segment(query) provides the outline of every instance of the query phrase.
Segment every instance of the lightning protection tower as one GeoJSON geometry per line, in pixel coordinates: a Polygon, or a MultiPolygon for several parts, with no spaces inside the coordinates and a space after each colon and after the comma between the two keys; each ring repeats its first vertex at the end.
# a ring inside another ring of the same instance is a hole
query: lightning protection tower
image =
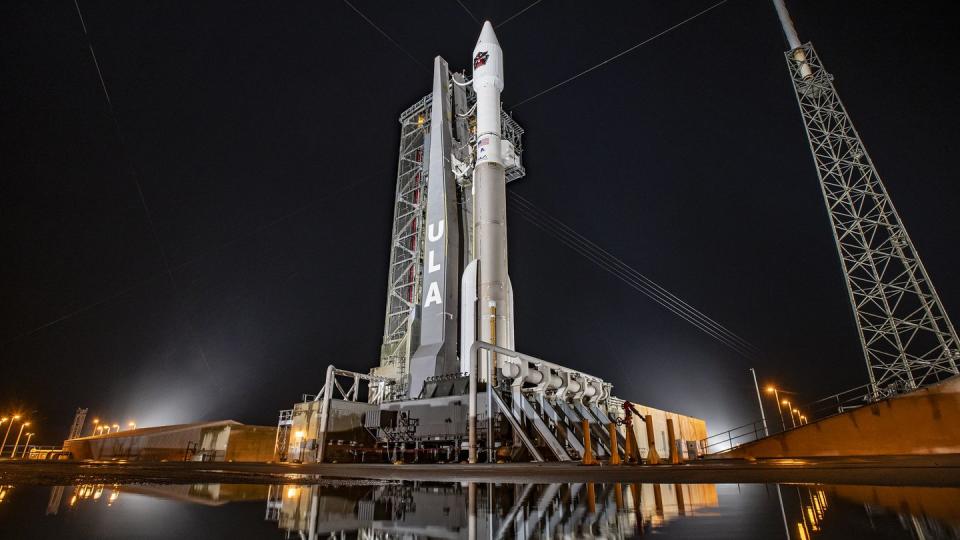
{"type": "Polygon", "coordinates": [[[826,71],[811,43],[801,44],[783,0],[773,0],[790,48],[785,54],[831,223],[867,366],[874,399],[917,388],[956,374],[960,342],[929,276],[833,84],[833,76],[826,71]]]}

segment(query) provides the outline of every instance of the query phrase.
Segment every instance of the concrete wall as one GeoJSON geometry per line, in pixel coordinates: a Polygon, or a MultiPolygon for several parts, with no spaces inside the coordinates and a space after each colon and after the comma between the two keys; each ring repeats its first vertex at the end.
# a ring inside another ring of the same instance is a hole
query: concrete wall
{"type": "Polygon", "coordinates": [[[953,377],[937,385],[871,404],[794,429],[715,455],[719,458],[728,458],[882,455],[931,454],[960,453],[960,377],[953,377]]]}

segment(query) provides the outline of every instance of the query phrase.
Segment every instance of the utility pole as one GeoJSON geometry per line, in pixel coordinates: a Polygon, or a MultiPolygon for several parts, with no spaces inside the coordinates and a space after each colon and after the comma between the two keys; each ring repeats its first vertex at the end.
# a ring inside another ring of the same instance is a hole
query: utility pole
{"type": "Polygon", "coordinates": [[[785,55],[831,224],[868,371],[873,398],[878,399],[931,384],[958,373],[957,362],[960,357],[960,340],[880,177],[833,84],[833,76],[827,72],[811,43],[802,44],[783,0],[773,0],[790,50],[785,55]]]}

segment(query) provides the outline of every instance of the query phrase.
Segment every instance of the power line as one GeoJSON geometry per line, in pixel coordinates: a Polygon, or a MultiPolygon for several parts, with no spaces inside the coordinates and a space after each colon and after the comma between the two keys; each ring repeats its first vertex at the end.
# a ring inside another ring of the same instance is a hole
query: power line
{"type": "Polygon", "coordinates": [[[346,5],[347,5],[370,25],[414,62],[422,69],[429,71],[427,67],[422,63],[388,34],[351,3],[347,0],[343,0],[346,5]]]}
{"type": "Polygon", "coordinates": [[[618,278],[632,288],[643,294],[663,307],[745,358],[755,360],[755,353],[729,338],[727,334],[703,323],[699,318],[693,316],[677,304],[668,301],[634,278],[632,274],[603,260],[597,258],[583,245],[562,234],[558,234],[556,230],[525,211],[520,210],[521,216],[545,232],[553,236],[562,243],[606,271],[618,278]]]}
{"type": "Polygon", "coordinates": [[[505,20],[494,25],[495,28],[498,28],[508,23],[531,8],[538,4],[543,0],[535,0],[535,1],[506,19],[505,20]]]}
{"type": "Polygon", "coordinates": [[[536,215],[556,228],[563,234],[573,238],[577,242],[587,247],[596,257],[624,270],[648,287],[658,295],[662,295],[671,302],[680,305],[683,309],[709,325],[725,333],[728,337],[756,353],[759,353],[759,349],[698,310],[655,282],[565,224],[541,209],[528,200],[517,194],[511,193],[513,199],[528,211],[536,215]]]}
{"type": "Polygon", "coordinates": [[[473,14],[471,10],[470,10],[463,4],[461,0],[456,0],[457,2],[460,6],[470,17],[474,22],[474,23],[479,24],[480,22],[478,18],[473,14]]]}
{"type": "Polygon", "coordinates": [[[546,89],[535,94],[512,106],[512,108],[516,108],[568,83],[601,67],[677,29],[722,5],[727,3],[730,0],[722,0],[707,8],[636,44],[615,55],[576,74],[546,89]]]}
{"type": "Polygon", "coordinates": [[[747,359],[755,360],[761,353],[755,346],[643,275],[619,259],[518,195],[511,193],[511,199],[514,203],[513,207],[523,218],[619,279],[703,332],[747,359]]]}
{"type": "Polygon", "coordinates": [[[538,208],[534,204],[518,195],[511,193],[514,203],[518,204],[521,211],[529,214],[533,218],[544,222],[553,229],[552,231],[585,248],[592,260],[610,265],[614,268],[627,273],[635,280],[639,282],[658,298],[662,298],[716,330],[720,331],[737,343],[755,352],[760,352],[755,347],[718,323],[697,310],[681,299],[634,269],[621,260],[597,245],[562,222],[538,208]]]}

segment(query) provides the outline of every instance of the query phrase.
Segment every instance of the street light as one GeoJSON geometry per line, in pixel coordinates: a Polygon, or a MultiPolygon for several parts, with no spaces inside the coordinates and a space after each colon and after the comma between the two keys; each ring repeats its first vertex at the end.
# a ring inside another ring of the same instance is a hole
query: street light
{"type": "Polygon", "coordinates": [[[28,434],[27,432],[27,437],[24,448],[21,458],[25,458],[26,455],[29,447],[30,441],[34,433],[30,432],[28,434]]]}
{"type": "Polygon", "coordinates": [[[94,435],[96,434],[96,430],[100,421],[96,418],[95,417],[92,421],[93,426],[92,431],[92,435],[94,435]]]}
{"type": "Polygon", "coordinates": [[[15,458],[15,453],[19,444],[19,441],[22,435],[24,428],[30,425],[30,422],[23,422],[21,425],[16,442],[10,455],[11,458],[15,458]]]}
{"type": "Polygon", "coordinates": [[[767,393],[773,393],[777,404],[779,416],[780,416],[783,430],[784,432],[786,429],[785,422],[782,413],[781,403],[778,392],[778,388],[772,385],[768,385],[766,389],[767,393]]]}
{"type": "Polygon", "coordinates": [[[789,400],[782,400],[782,404],[787,406],[788,410],[791,411],[790,415],[792,428],[793,427],[794,429],[796,426],[793,416],[792,411],[793,410],[791,404],[789,400]]]}
{"type": "MultiPolygon", "coordinates": [[[[113,423],[112,428],[116,428],[117,432],[121,431],[120,430],[120,426],[118,424],[114,424],[113,423]]],[[[109,434],[109,431],[108,432],[109,434]]]]}
{"type": "Polygon", "coordinates": [[[128,424],[129,430],[135,430],[136,428],[136,423],[132,421],[128,422],[128,424]]]}
{"type": "MultiPolygon", "coordinates": [[[[9,424],[7,430],[1,446],[0,444],[0,454],[3,450],[5,448],[6,444],[13,422],[20,419],[20,415],[13,415],[12,419],[9,424]]],[[[6,418],[3,419],[6,420],[6,418]]]]}
{"type": "Polygon", "coordinates": [[[802,423],[804,424],[808,424],[807,417],[804,415],[803,414],[800,418],[802,423]]]}

